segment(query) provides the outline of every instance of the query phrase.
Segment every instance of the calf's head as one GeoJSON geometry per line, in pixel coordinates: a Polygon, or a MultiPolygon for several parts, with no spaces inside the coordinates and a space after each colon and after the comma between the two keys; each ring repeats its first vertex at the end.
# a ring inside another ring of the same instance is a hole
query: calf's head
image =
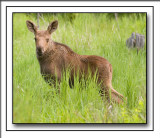
{"type": "Polygon", "coordinates": [[[34,33],[35,37],[36,48],[36,52],[38,56],[42,56],[46,50],[47,50],[50,45],[51,41],[51,34],[57,29],[58,25],[58,21],[56,20],[50,23],[50,24],[47,29],[48,30],[38,30],[38,27],[31,21],[27,20],[26,23],[29,30],[34,33]]]}

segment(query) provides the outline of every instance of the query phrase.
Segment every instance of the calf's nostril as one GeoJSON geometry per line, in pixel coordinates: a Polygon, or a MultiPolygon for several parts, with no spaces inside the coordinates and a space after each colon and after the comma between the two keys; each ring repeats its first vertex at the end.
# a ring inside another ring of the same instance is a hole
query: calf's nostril
{"type": "Polygon", "coordinates": [[[41,49],[38,48],[37,51],[40,52],[41,52],[41,49]]]}
{"type": "Polygon", "coordinates": [[[40,55],[43,54],[43,49],[41,47],[37,47],[36,51],[38,52],[36,53],[40,55]]]}

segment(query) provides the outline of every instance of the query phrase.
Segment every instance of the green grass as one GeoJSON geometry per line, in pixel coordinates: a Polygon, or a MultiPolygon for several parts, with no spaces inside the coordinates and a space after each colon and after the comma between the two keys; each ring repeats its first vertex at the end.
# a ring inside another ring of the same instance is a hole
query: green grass
{"type": "Polygon", "coordinates": [[[49,86],[43,79],[40,73],[40,68],[36,57],[34,35],[26,28],[26,20],[31,20],[36,23],[36,20],[33,16],[24,14],[16,13],[13,16],[13,122],[16,123],[146,123],[146,47],[137,55],[136,49],[131,50],[127,49],[125,42],[132,32],[137,32],[146,35],[146,17],[141,15],[138,19],[135,15],[122,17],[118,19],[119,29],[118,31],[117,22],[113,19],[109,19],[105,13],[97,15],[89,13],[77,13],[72,23],[59,14],[55,16],[44,16],[44,21],[40,20],[40,29],[46,29],[48,25],[48,21],[50,22],[55,19],[58,19],[59,23],[59,27],[52,35],[53,40],[67,45],[77,53],[83,55],[98,55],[104,57],[112,64],[113,70],[113,75],[112,84],[115,89],[126,97],[127,97],[127,104],[119,105],[114,104],[112,109],[109,109],[103,101],[98,92],[98,88],[95,84],[95,82],[89,79],[85,88],[76,81],[75,86],[72,90],[68,84],[68,77],[62,80],[60,89],[62,94],[58,95],[55,94],[56,89],[49,86]]]}

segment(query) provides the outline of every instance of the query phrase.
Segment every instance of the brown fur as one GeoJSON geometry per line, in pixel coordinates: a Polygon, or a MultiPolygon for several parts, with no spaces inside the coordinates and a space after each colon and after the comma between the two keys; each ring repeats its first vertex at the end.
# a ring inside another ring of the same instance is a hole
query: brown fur
{"type": "Polygon", "coordinates": [[[116,102],[118,103],[122,103],[123,101],[123,95],[122,95],[112,88],[112,65],[104,58],[99,56],[91,55],[80,55],[76,53],[71,49],[67,46],[63,44],[55,42],[51,39],[51,34],[56,30],[58,25],[58,21],[54,21],[49,25],[47,30],[43,31],[38,30],[34,23],[30,21],[26,21],[28,29],[35,34],[36,50],[37,58],[39,62],[40,65],[40,69],[41,73],[46,81],[50,81],[48,80],[51,79],[51,84],[49,85],[55,85],[55,81],[57,78],[60,83],[63,75],[62,72],[67,70],[65,69],[70,68],[71,72],[70,73],[70,78],[69,82],[70,86],[74,86],[74,75],[78,74],[80,78],[81,78],[83,74],[86,78],[87,77],[89,69],[90,69],[92,75],[94,75],[97,71],[97,76],[98,80],[97,83],[101,85],[101,95],[106,98],[107,98],[108,102],[110,102],[109,93],[110,90],[111,92],[111,99],[116,102]]]}

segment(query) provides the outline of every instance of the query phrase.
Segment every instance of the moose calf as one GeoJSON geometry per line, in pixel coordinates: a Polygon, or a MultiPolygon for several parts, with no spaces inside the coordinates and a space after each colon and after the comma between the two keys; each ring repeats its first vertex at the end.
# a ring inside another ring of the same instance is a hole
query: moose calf
{"type": "Polygon", "coordinates": [[[67,70],[68,67],[70,70],[70,77],[69,81],[70,85],[74,85],[74,75],[78,75],[80,79],[84,76],[87,77],[88,74],[90,69],[92,77],[96,72],[97,78],[97,83],[100,84],[101,88],[101,96],[110,102],[110,99],[115,102],[118,103],[123,103],[123,95],[122,95],[115,90],[113,89],[111,81],[112,81],[112,67],[110,63],[104,58],[99,56],[91,55],[80,55],[76,53],[70,48],[66,45],[60,43],[54,42],[51,38],[51,34],[57,29],[58,25],[58,21],[56,20],[50,23],[50,24],[47,29],[48,30],[38,30],[38,27],[32,22],[28,20],[27,19],[26,23],[29,30],[34,33],[35,37],[36,49],[36,53],[40,66],[40,71],[45,80],[45,81],[50,82],[51,80],[51,85],[55,85],[56,78],[60,84],[63,74],[63,72],[67,70]]]}

